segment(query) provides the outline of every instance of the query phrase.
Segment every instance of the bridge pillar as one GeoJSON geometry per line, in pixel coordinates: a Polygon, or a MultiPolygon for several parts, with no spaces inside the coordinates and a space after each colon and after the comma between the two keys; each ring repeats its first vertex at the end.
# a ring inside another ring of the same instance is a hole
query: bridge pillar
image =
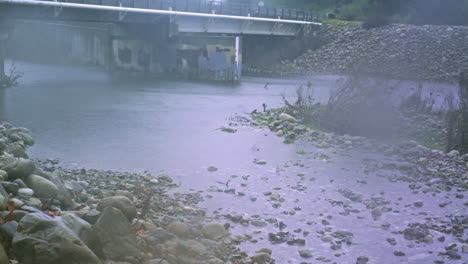
{"type": "Polygon", "coordinates": [[[239,81],[241,77],[242,65],[242,37],[216,35],[184,34],[170,35],[168,27],[143,27],[133,28],[126,25],[114,25],[111,31],[109,68],[113,71],[138,72],[157,77],[181,77],[191,79],[226,81],[239,81]]]}
{"type": "Polygon", "coordinates": [[[8,38],[9,34],[9,33],[6,26],[6,21],[4,20],[0,20],[0,86],[4,82],[6,78],[5,69],[6,46],[6,42],[8,38]]]}

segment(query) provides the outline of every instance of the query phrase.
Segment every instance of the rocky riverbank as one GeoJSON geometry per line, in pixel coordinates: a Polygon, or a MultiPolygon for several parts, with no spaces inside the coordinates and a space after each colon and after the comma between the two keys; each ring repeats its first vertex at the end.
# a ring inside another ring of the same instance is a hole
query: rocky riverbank
{"type": "Polygon", "coordinates": [[[397,79],[441,81],[451,81],[458,80],[459,74],[468,64],[468,27],[454,26],[440,26],[428,25],[424,26],[408,25],[390,25],[367,30],[356,24],[338,23],[340,24],[325,24],[311,33],[310,41],[316,43],[318,38],[322,44],[319,48],[306,50],[301,56],[291,60],[285,60],[278,63],[250,68],[246,67],[249,72],[271,74],[276,76],[305,75],[316,73],[324,73],[343,74],[358,73],[397,79]]]}
{"type": "MultiPolygon", "coordinates": [[[[253,114],[255,124],[267,127],[279,137],[284,137],[284,143],[290,144],[297,141],[300,145],[313,144],[318,149],[331,149],[333,153],[340,153],[345,154],[355,149],[359,149],[358,153],[378,153],[383,155],[383,160],[369,159],[363,163],[365,175],[377,175],[387,180],[391,183],[406,183],[411,194],[423,194],[427,200],[419,200],[408,203],[404,197],[397,198],[403,191],[392,198],[384,197],[385,193],[381,192],[380,197],[373,195],[369,198],[365,198],[367,194],[356,192],[354,188],[342,188],[337,190],[346,200],[330,200],[332,207],[343,207],[344,211],[339,213],[345,216],[367,212],[376,223],[382,223],[381,228],[389,233],[386,242],[395,247],[398,243],[400,249],[393,252],[395,257],[403,257],[409,254],[418,263],[414,252],[410,253],[417,243],[428,245],[438,241],[435,246],[436,251],[429,254],[437,253],[439,257],[446,260],[435,260],[435,263],[444,263],[464,259],[468,251],[468,242],[466,238],[466,231],[468,227],[468,218],[466,214],[466,201],[449,214],[442,214],[437,208],[442,209],[458,200],[464,200],[468,186],[468,154],[462,155],[457,151],[446,153],[424,147],[413,141],[406,141],[399,144],[389,144],[363,137],[343,135],[317,130],[304,125],[297,112],[288,108],[281,108],[253,114]],[[396,216],[407,210],[415,212],[421,210],[418,214],[426,216],[424,221],[416,222],[398,217],[399,221],[387,222],[386,219],[396,216]],[[428,206],[427,202],[432,195],[438,202],[436,206],[428,206]],[[452,238],[455,243],[443,244],[452,238]],[[402,236],[403,240],[399,240],[398,236],[402,236]],[[364,208],[357,205],[362,204],[364,208]]],[[[329,227],[331,219],[335,219],[335,215],[329,215],[322,223],[325,227],[320,237],[323,242],[329,243],[332,250],[339,252],[345,244],[350,245],[356,245],[353,241],[353,232],[345,231],[335,232],[329,227]]],[[[271,234],[269,239],[273,243],[288,240],[286,231],[275,234],[271,234]]],[[[333,156],[321,154],[317,158],[322,159],[327,162],[333,162],[333,156]]],[[[360,256],[355,263],[368,263],[369,256],[360,256]]],[[[313,252],[301,250],[300,255],[305,258],[310,258],[313,252]]],[[[355,180],[362,185],[368,184],[366,180],[357,177],[349,180],[355,180]]],[[[304,150],[300,155],[308,155],[304,150]]],[[[361,221],[365,217],[357,216],[361,221]]],[[[341,252],[334,255],[341,256],[341,252]]],[[[382,243],[382,249],[386,247],[382,243]]]]}
{"type": "Polygon", "coordinates": [[[341,135],[331,132],[326,132],[311,128],[305,125],[297,112],[286,107],[282,108],[269,110],[263,113],[254,114],[254,118],[259,124],[267,126],[271,130],[275,132],[277,136],[284,137],[284,143],[288,144],[293,143],[297,140],[303,140],[316,142],[318,148],[324,148],[337,147],[343,149],[348,149],[354,146],[358,146],[364,149],[376,152],[383,153],[388,156],[396,157],[403,163],[399,165],[394,164],[381,165],[384,167],[394,167],[400,170],[405,175],[396,175],[392,180],[402,180],[410,182],[418,182],[442,190],[450,190],[455,189],[460,192],[468,191],[468,154],[462,155],[456,150],[445,153],[444,151],[427,148],[414,141],[404,141],[397,144],[391,144],[360,136],[341,135]],[[294,117],[295,114],[298,118],[294,117]]]}
{"type": "Polygon", "coordinates": [[[175,192],[175,185],[170,177],[163,175],[155,177],[147,174],[79,169],[68,169],[60,167],[57,160],[32,161],[27,155],[26,148],[35,143],[27,129],[14,127],[7,123],[1,123],[0,131],[0,263],[43,264],[76,264],[80,263],[93,264],[131,264],[144,263],[148,264],[203,263],[250,263],[259,258],[271,261],[268,253],[262,253],[251,258],[244,252],[238,250],[230,238],[229,224],[208,222],[204,211],[197,208],[197,203],[201,200],[199,193],[185,194],[175,192]]]}

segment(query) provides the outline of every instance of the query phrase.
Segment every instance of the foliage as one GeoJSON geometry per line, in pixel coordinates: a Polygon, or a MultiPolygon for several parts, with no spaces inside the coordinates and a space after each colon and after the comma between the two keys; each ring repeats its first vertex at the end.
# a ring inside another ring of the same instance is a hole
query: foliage
{"type": "Polygon", "coordinates": [[[468,0],[296,0],[292,1],[288,0],[264,0],[266,4],[272,6],[282,6],[292,8],[305,9],[320,12],[324,14],[328,13],[332,13],[342,20],[376,21],[375,17],[381,17],[397,23],[429,24],[468,25],[468,0]]]}
{"type": "Polygon", "coordinates": [[[380,27],[387,25],[389,25],[391,22],[390,18],[386,16],[373,15],[366,18],[362,25],[362,26],[364,29],[368,29],[380,27]]]}
{"type": "MultiPolygon", "coordinates": [[[[19,80],[23,75],[23,73],[17,70],[15,65],[13,64],[11,65],[9,73],[3,76],[4,77],[0,76],[0,88],[5,88],[12,87],[17,85],[19,80]]],[[[1,76],[1,72],[0,74],[1,76]]]]}

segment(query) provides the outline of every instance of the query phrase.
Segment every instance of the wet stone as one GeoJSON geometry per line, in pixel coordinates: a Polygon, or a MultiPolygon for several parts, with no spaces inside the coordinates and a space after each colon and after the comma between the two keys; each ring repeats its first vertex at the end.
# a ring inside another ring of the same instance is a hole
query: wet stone
{"type": "Polygon", "coordinates": [[[313,257],[313,252],[311,250],[307,249],[302,249],[298,251],[299,255],[303,258],[309,258],[313,257]]]}
{"type": "Polygon", "coordinates": [[[356,264],[367,264],[369,260],[370,259],[366,256],[359,256],[357,259],[356,264]]]}

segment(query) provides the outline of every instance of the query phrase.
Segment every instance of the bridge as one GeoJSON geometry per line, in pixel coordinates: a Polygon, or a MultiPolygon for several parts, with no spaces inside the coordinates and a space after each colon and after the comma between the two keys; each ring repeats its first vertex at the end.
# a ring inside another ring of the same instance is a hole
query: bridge
{"type": "Polygon", "coordinates": [[[70,25],[88,23],[106,25],[107,39],[100,41],[105,47],[106,67],[112,71],[118,70],[137,71],[159,74],[174,73],[202,79],[229,80],[239,80],[241,76],[242,62],[242,37],[247,35],[292,37],[300,35],[307,28],[320,25],[318,14],[300,10],[238,4],[231,1],[215,0],[211,1],[201,0],[60,0],[51,1],[31,0],[0,0],[0,17],[14,25],[24,23],[19,21],[61,21],[70,25]]]}

